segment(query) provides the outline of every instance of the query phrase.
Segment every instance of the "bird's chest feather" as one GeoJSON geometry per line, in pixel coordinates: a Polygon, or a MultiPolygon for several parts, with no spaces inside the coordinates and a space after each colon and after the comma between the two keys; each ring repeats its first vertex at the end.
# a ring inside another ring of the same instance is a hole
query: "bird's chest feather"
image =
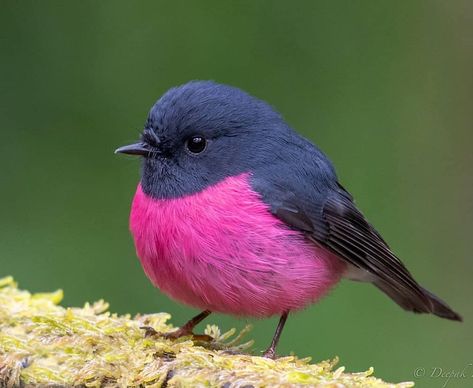
{"type": "Polygon", "coordinates": [[[196,194],[172,199],[154,199],[145,195],[139,185],[133,202],[130,223],[138,255],[146,273],[155,285],[172,297],[195,307],[239,315],[251,315],[266,316],[302,307],[320,296],[334,283],[339,280],[343,265],[331,254],[306,240],[302,234],[288,228],[270,212],[269,208],[251,188],[248,173],[225,179],[225,180],[196,194]]]}

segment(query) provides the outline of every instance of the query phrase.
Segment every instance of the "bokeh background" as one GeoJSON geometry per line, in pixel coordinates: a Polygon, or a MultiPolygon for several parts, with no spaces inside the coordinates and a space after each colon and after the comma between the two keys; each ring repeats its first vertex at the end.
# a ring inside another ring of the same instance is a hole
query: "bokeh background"
{"type": "MultiPolygon", "coordinates": [[[[0,1],[0,183],[0,276],[13,274],[23,287],[36,291],[64,288],[66,305],[78,305],[101,298],[111,302],[111,310],[126,313],[169,311],[178,325],[197,311],[173,302],[151,286],[139,265],[128,229],[128,211],[138,178],[139,161],[113,154],[114,148],[137,139],[151,104],[169,87],[194,79],[211,79],[240,87],[276,106],[292,126],[315,142],[333,159],[343,184],[356,196],[358,205],[383,234],[421,283],[445,299],[466,318],[464,324],[406,313],[370,285],[344,282],[319,304],[290,317],[279,348],[281,354],[292,352],[319,360],[338,356],[349,371],[360,371],[374,365],[377,375],[390,381],[415,380],[419,386],[440,387],[446,381],[428,376],[433,367],[459,371],[473,361],[472,254],[473,210],[473,3],[468,0],[399,2],[391,1],[237,1],[75,1],[0,1]],[[413,374],[417,368],[426,368],[426,377],[417,379],[413,374]]],[[[268,345],[278,319],[254,321],[216,315],[207,320],[227,329],[253,323],[257,352],[268,345]]],[[[452,380],[449,386],[473,386],[473,378],[452,380]]]]}

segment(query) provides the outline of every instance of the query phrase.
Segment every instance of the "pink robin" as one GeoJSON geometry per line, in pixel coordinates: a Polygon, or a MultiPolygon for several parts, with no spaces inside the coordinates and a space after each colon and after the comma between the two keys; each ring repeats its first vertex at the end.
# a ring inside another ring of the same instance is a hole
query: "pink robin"
{"type": "Polygon", "coordinates": [[[339,184],[332,164],[318,148],[292,130],[268,104],[236,88],[207,81],[196,81],[171,89],[160,98],[150,112],[139,143],[119,148],[115,152],[142,156],[143,161],[141,180],[132,204],[130,225],[137,252],[145,272],[155,286],[174,299],[204,311],[174,333],[174,337],[191,334],[194,327],[212,312],[255,317],[281,316],[276,332],[264,356],[275,357],[275,350],[288,314],[319,300],[343,277],[372,283],[406,310],[418,313],[431,313],[444,318],[460,321],[461,317],[440,299],[419,285],[377,232],[356,207],[350,194],[339,184]]]}

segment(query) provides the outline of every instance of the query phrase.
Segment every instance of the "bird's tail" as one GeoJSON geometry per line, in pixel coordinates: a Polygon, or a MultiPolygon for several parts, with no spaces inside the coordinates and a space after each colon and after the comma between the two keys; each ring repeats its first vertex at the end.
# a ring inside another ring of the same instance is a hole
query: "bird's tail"
{"type": "Polygon", "coordinates": [[[422,294],[416,293],[410,293],[403,292],[382,281],[376,281],[374,284],[404,309],[410,311],[417,313],[431,313],[442,318],[457,321],[461,321],[463,320],[461,316],[450,308],[446,303],[423,287],[419,286],[419,290],[422,294]]]}
{"type": "Polygon", "coordinates": [[[442,300],[424,288],[421,287],[422,291],[427,295],[432,305],[432,313],[440,317],[447,319],[458,321],[462,321],[463,319],[459,314],[454,311],[442,300]]]}

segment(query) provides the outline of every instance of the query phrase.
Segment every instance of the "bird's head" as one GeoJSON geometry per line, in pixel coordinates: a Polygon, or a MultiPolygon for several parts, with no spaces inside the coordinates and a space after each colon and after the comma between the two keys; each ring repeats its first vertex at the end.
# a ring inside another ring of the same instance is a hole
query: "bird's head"
{"type": "Polygon", "coordinates": [[[181,86],[170,89],[159,99],[151,109],[139,142],[119,148],[115,152],[143,156],[143,163],[141,184],[145,193],[156,198],[178,197],[199,191],[229,176],[251,171],[260,164],[271,163],[284,143],[284,137],[291,131],[284,122],[279,114],[265,102],[254,97],[237,88],[208,81],[193,81],[181,86]]]}

